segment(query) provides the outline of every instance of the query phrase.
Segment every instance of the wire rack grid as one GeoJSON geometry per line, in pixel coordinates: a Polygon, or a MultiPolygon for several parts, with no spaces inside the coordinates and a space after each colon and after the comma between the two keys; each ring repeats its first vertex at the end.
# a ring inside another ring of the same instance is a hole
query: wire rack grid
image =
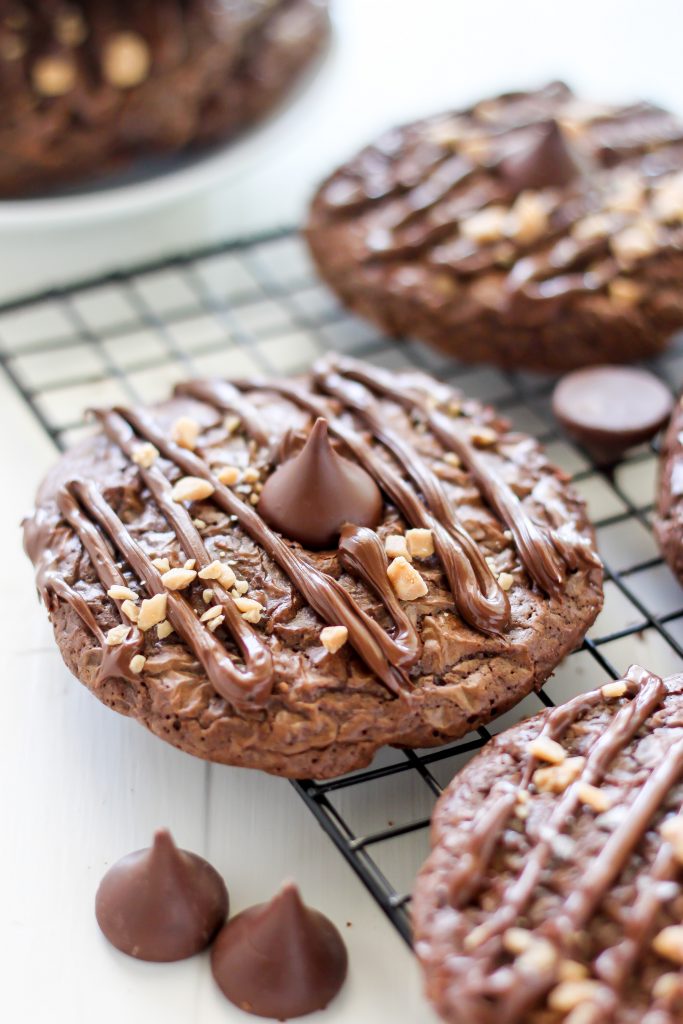
{"type": "MultiPolygon", "coordinates": [[[[468,366],[435,353],[409,338],[397,344],[342,310],[316,278],[298,235],[283,232],[188,255],[0,307],[0,367],[56,446],[64,449],[86,430],[80,411],[91,405],[162,400],[176,381],[188,376],[295,373],[328,350],[343,351],[390,368],[416,366],[460,386],[468,395],[495,403],[515,427],[541,439],[588,503],[606,568],[605,608],[579,649],[570,655],[538,694],[532,694],[490,726],[445,747],[420,751],[382,750],[369,768],[330,781],[293,783],[314,816],[406,941],[410,943],[409,894],[414,876],[429,847],[429,819],[435,800],[458,768],[495,733],[526,716],[621,674],[634,661],[664,675],[683,669],[683,591],[660,558],[650,528],[658,455],[650,445],[634,450],[609,474],[592,464],[588,455],[559,434],[550,407],[551,380],[535,375],[468,366]]],[[[651,368],[676,391],[683,383],[683,336],[651,368]]]]}

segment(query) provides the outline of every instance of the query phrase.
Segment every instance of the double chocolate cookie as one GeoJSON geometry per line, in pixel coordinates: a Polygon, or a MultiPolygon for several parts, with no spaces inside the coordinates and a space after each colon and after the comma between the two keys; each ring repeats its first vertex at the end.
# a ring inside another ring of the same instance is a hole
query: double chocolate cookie
{"type": "Polygon", "coordinates": [[[683,121],[646,102],[620,107],[584,103],[557,82],[536,92],[513,93],[482,101],[470,109],[436,116],[386,133],[326,180],[313,200],[307,235],[318,269],[347,305],[393,335],[414,335],[464,360],[490,362],[513,368],[557,371],[594,363],[631,361],[658,352],[683,319],[683,121]]]}
{"type": "Polygon", "coordinates": [[[426,972],[427,993],[444,1019],[455,1024],[674,1024],[683,1018],[683,811],[683,675],[664,680],[634,666],[625,677],[525,721],[494,739],[456,776],[438,803],[433,820],[433,850],[418,878],[414,901],[415,948],[426,972]]]}
{"type": "Polygon", "coordinates": [[[118,169],[140,155],[169,153],[226,139],[264,115],[273,106],[320,47],[328,31],[325,0],[132,0],[9,0],[0,13],[0,196],[22,195],[118,169]]]}
{"type": "Polygon", "coordinates": [[[172,400],[153,408],[97,411],[99,431],[63,457],[39,490],[36,513],[25,522],[25,543],[66,664],[101,700],[122,713],[132,715],[166,740],[195,755],[290,776],[330,776],[366,765],[381,744],[428,747],[462,735],[505,710],[542,683],[565,654],[577,645],[600,609],[602,572],[584,506],[532,438],[509,431],[491,410],[419,372],[390,373],[351,359],[325,359],[306,377],[292,380],[194,381],[178,386],[172,400]]]}

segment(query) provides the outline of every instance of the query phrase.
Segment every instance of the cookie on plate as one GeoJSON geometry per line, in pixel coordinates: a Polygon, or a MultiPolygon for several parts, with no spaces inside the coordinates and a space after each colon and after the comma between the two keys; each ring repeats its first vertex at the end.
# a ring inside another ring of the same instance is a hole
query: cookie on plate
{"type": "Polygon", "coordinates": [[[559,371],[592,363],[628,362],[662,350],[671,332],[683,324],[683,121],[646,102],[620,107],[580,102],[565,85],[555,83],[535,92],[513,93],[480,102],[468,110],[442,114],[386,133],[325,180],[312,203],[307,236],[319,271],[346,304],[392,334],[416,336],[463,360],[491,362],[509,368],[559,371]]]}
{"type": "Polygon", "coordinates": [[[0,112],[0,196],[16,196],[77,182],[120,169],[139,156],[169,153],[225,140],[262,116],[275,104],[320,47],[327,33],[326,0],[246,0],[238,4],[222,0],[79,0],[47,2],[11,0],[0,11],[0,86],[4,100],[0,112]]]}
{"type": "Polygon", "coordinates": [[[675,404],[661,449],[657,498],[657,508],[654,524],[654,532],[663,556],[675,574],[683,583],[683,398],[675,404]]]}
{"type": "Polygon", "coordinates": [[[584,506],[535,441],[508,428],[491,410],[419,372],[390,373],[351,359],[327,360],[298,380],[190,381],[159,407],[98,411],[99,432],[63,456],[39,490],[36,513],[25,522],[25,543],[64,658],[70,669],[105,703],[136,718],[172,744],[199,756],[291,776],[331,776],[368,764],[381,744],[427,747],[461,735],[505,710],[545,680],[564,654],[576,646],[602,606],[602,571],[584,506]]]}
{"type": "Polygon", "coordinates": [[[623,678],[524,721],[496,737],[455,777],[437,804],[433,819],[433,849],[418,878],[414,898],[415,948],[425,970],[428,995],[446,1022],[465,1024],[673,1024],[683,1017],[683,811],[683,675],[664,680],[634,665],[623,678]]]}

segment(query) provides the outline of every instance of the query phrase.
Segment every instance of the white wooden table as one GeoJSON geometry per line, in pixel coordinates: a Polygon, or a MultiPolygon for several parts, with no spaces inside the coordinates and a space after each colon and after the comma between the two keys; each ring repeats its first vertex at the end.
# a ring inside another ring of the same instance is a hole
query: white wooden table
{"type": "MultiPolygon", "coordinates": [[[[255,773],[203,764],[170,748],[133,723],[106,710],[69,676],[58,654],[43,610],[37,604],[30,568],[20,546],[18,523],[55,452],[17,396],[0,378],[0,441],[3,475],[2,669],[4,722],[0,747],[2,841],[0,845],[0,1020],[70,1024],[158,1021],[209,1024],[252,1020],[226,1002],[213,986],[206,956],[169,966],[139,964],[110,948],[98,932],[93,915],[94,893],[101,875],[117,857],[148,843],[156,826],[169,825],[179,844],[208,857],[226,877],[234,911],[269,897],[284,878],[295,878],[307,899],[338,923],[350,948],[350,978],[342,994],[321,1018],[332,1024],[425,1024],[434,1019],[422,998],[417,968],[411,955],[286,782],[255,773]]],[[[53,282],[297,220],[316,178],[353,147],[389,123],[503,88],[562,76],[590,95],[618,98],[644,95],[683,109],[683,80],[678,73],[683,10],[675,0],[578,2],[562,12],[542,1],[461,3],[446,0],[339,0],[338,37],[314,95],[307,96],[292,117],[292,148],[243,180],[144,219],[58,234],[20,234],[0,238],[0,298],[38,290],[53,282]]],[[[676,659],[645,634],[619,648],[620,661],[656,659],[661,672],[681,668],[676,659]]],[[[578,657],[558,673],[556,688],[581,689],[592,681],[578,657]]],[[[605,615],[616,622],[629,613],[618,594],[609,593],[605,615]]],[[[599,481],[586,488],[595,513],[604,507],[599,481]]],[[[411,816],[412,791],[388,793],[411,816]]],[[[603,537],[613,556],[629,538],[603,537]]],[[[651,468],[646,479],[629,481],[634,490],[651,487],[651,468]]]]}

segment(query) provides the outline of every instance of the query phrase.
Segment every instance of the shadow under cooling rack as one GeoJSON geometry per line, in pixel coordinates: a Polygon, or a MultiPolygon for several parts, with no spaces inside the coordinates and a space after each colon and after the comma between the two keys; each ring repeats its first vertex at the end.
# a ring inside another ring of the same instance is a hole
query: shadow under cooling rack
{"type": "MultiPolygon", "coordinates": [[[[296,373],[329,350],[346,352],[388,368],[419,367],[461,387],[469,396],[492,402],[507,415],[514,427],[540,438],[586,500],[606,567],[605,607],[580,648],[566,659],[543,688],[486,728],[449,746],[425,751],[381,750],[369,768],[328,782],[293,782],[314,816],[406,941],[410,941],[409,895],[413,879],[429,848],[429,819],[436,798],[458,768],[495,733],[526,716],[621,674],[631,662],[639,662],[664,675],[683,669],[683,591],[660,558],[650,528],[657,458],[650,446],[634,450],[609,475],[595,467],[586,453],[560,435],[550,409],[550,378],[463,365],[408,339],[397,344],[343,311],[314,275],[301,240],[287,232],[185,256],[0,307],[0,366],[55,444],[64,448],[88,430],[81,413],[87,406],[161,400],[178,380],[190,376],[296,373]]],[[[683,383],[683,338],[650,367],[675,390],[683,383]]]]}

